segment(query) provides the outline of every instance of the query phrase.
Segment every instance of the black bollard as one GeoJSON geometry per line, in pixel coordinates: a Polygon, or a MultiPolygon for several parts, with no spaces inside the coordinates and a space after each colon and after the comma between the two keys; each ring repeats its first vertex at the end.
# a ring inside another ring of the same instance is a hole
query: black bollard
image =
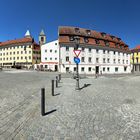
{"type": "Polygon", "coordinates": [[[59,79],[59,83],[61,80],[61,74],[58,75],[59,79]]]}
{"type": "Polygon", "coordinates": [[[58,76],[56,76],[56,89],[58,86],[58,76]]]}
{"type": "Polygon", "coordinates": [[[54,96],[54,80],[52,80],[52,96],[54,96]]]}
{"type": "Polygon", "coordinates": [[[45,114],[45,88],[41,88],[41,115],[44,116],[45,114]]]}

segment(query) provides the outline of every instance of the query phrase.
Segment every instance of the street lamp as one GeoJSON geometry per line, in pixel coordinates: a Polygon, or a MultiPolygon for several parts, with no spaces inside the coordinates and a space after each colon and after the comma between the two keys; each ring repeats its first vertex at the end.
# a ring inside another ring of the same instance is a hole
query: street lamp
{"type": "MultiPolygon", "coordinates": [[[[79,83],[79,63],[76,63],[76,88],[74,89],[79,90],[80,90],[79,83]]],[[[77,36],[74,37],[76,43],[76,47],[75,50],[78,50],[79,45],[80,41],[80,38],[77,36]]]]}

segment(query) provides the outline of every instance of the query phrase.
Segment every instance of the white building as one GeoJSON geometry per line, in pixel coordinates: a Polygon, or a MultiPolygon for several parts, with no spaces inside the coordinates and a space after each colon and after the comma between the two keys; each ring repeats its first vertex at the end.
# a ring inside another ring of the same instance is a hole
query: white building
{"type": "Polygon", "coordinates": [[[73,52],[74,49],[77,49],[77,45],[76,38],[78,38],[79,39],[78,44],[78,50],[81,50],[79,57],[81,61],[79,64],[79,73],[84,74],[84,73],[89,74],[97,74],[95,73],[104,74],[114,74],[125,73],[129,73],[131,72],[130,59],[130,52],[128,47],[120,38],[104,33],[97,32],[92,30],[90,30],[74,27],[60,27],[59,30],[59,35],[60,55],[60,72],[76,72],[76,65],[74,61],[75,54],[73,52]]]}
{"type": "Polygon", "coordinates": [[[56,40],[45,44],[41,46],[41,65],[43,69],[47,70],[58,71],[59,69],[58,70],[59,66],[59,47],[58,40],[56,40]]]}

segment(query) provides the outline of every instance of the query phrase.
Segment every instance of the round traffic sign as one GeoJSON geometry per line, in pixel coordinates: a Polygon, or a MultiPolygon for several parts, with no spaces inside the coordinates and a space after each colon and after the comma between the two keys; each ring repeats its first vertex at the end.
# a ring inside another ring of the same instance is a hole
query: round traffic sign
{"type": "Polygon", "coordinates": [[[78,57],[74,57],[74,61],[77,65],[78,64],[80,63],[80,59],[78,57]]]}

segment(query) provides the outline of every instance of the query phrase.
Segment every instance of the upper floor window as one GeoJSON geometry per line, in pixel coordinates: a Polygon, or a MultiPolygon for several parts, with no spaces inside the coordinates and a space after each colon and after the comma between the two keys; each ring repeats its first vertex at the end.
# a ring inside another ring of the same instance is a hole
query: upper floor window
{"type": "Polygon", "coordinates": [[[90,63],[92,62],[92,58],[90,56],[88,59],[89,64],[90,63]]]}
{"type": "Polygon", "coordinates": [[[87,34],[90,35],[91,35],[91,31],[90,30],[86,30],[87,34]]]}
{"type": "Polygon", "coordinates": [[[106,35],[106,33],[102,32],[101,34],[104,38],[106,35]]]}
{"type": "Polygon", "coordinates": [[[99,63],[99,58],[96,58],[96,63],[99,63]]]}
{"type": "Polygon", "coordinates": [[[103,63],[105,63],[105,58],[103,58],[103,63]]]}
{"type": "Polygon", "coordinates": [[[100,44],[100,41],[97,39],[95,39],[96,44],[100,44]]]}
{"type": "Polygon", "coordinates": [[[44,51],[47,52],[47,50],[44,51]]]}
{"type": "Polygon", "coordinates": [[[66,51],[69,51],[69,46],[66,46],[66,51]]]}
{"type": "Polygon", "coordinates": [[[105,41],[105,45],[108,46],[109,46],[109,42],[107,41],[105,41]]]}
{"type": "Polygon", "coordinates": [[[88,50],[90,53],[92,49],[90,48],[88,50]]]}
{"type": "Polygon", "coordinates": [[[81,62],[85,62],[85,58],[83,57],[81,57],[81,62]]]}
{"type": "Polygon", "coordinates": [[[67,63],[69,61],[69,57],[67,55],[66,60],[67,63]]]}
{"type": "Polygon", "coordinates": [[[81,33],[80,32],[79,28],[75,28],[75,32],[77,33],[81,33]]]}
{"type": "Polygon", "coordinates": [[[105,50],[103,50],[103,54],[105,54],[105,50]]]}
{"type": "Polygon", "coordinates": [[[100,50],[96,49],[96,53],[99,53],[99,51],[100,50]]]}
{"type": "Polygon", "coordinates": [[[69,36],[69,40],[72,41],[74,41],[74,36],[69,36]]]}
{"type": "Polygon", "coordinates": [[[49,51],[52,52],[52,50],[49,51]]]}
{"type": "Polygon", "coordinates": [[[84,49],[86,48],[82,47],[82,51],[86,50],[84,49]]]}
{"type": "Polygon", "coordinates": [[[89,41],[87,37],[84,38],[85,43],[88,43],[89,41]]]}

